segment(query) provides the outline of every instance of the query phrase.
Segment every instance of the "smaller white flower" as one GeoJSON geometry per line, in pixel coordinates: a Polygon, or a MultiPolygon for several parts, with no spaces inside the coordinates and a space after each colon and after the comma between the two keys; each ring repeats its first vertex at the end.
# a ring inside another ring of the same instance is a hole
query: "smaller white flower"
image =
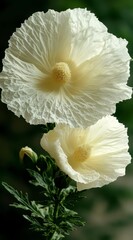
{"type": "Polygon", "coordinates": [[[115,117],[111,116],[106,116],[100,120],[95,124],[85,129],[81,128],[72,128],[65,124],[58,124],[54,129],[43,135],[41,141],[41,145],[55,160],[59,168],[64,172],[71,178],[77,182],[77,188],[80,192],[80,190],[92,188],[96,187],[100,187],[114,181],[120,176],[124,176],[126,166],[130,163],[131,157],[128,151],[128,141],[127,130],[123,124],[119,123],[115,117]]]}

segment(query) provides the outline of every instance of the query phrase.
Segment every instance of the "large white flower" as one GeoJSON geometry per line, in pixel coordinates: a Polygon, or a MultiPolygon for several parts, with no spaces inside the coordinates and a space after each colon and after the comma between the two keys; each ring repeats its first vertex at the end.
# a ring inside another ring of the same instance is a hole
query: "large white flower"
{"type": "Polygon", "coordinates": [[[130,57],[126,46],[128,42],[107,32],[107,28],[96,18],[94,14],[84,9],[69,9],[59,13],[51,9],[47,13],[41,12],[36,12],[18,28],[9,41],[9,47],[5,53],[5,57],[3,61],[3,70],[0,76],[0,86],[2,89],[2,101],[7,104],[8,108],[14,112],[17,116],[23,115],[27,122],[34,124],[44,124],[50,122],[54,122],[58,123],[62,122],[74,126],[87,126],[94,123],[104,115],[115,113],[115,104],[123,100],[131,97],[131,88],[126,85],[129,75],[129,67],[130,57]]]}
{"type": "Polygon", "coordinates": [[[55,160],[59,168],[64,172],[71,178],[77,182],[77,187],[78,191],[95,187],[100,187],[109,183],[117,179],[117,177],[124,175],[126,166],[130,163],[131,158],[128,152],[128,140],[127,131],[123,124],[119,123],[115,117],[111,116],[107,116],[98,121],[97,123],[85,129],[81,128],[72,128],[65,124],[58,124],[54,129],[43,135],[41,141],[41,145],[55,160]]]}

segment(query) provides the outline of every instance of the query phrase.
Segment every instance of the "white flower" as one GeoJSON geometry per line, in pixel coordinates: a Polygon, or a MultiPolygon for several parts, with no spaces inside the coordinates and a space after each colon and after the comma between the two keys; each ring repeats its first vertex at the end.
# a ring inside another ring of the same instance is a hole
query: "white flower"
{"type": "Polygon", "coordinates": [[[2,101],[7,104],[8,108],[18,116],[22,115],[30,124],[45,124],[49,122],[64,123],[74,126],[88,126],[94,123],[103,116],[114,113],[116,103],[123,100],[131,98],[131,88],[126,85],[129,75],[129,69],[130,57],[126,46],[128,42],[107,32],[107,28],[96,18],[94,14],[84,9],[69,9],[59,13],[51,9],[47,13],[41,12],[36,12],[18,28],[9,41],[9,47],[5,53],[5,57],[3,61],[3,70],[0,76],[0,86],[2,89],[2,101]]]}
{"type": "Polygon", "coordinates": [[[77,188],[80,192],[80,190],[103,186],[117,179],[117,177],[124,175],[126,166],[130,163],[131,158],[128,152],[128,140],[127,131],[123,124],[119,123],[115,117],[111,116],[106,116],[100,120],[95,124],[85,129],[81,128],[72,128],[64,124],[58,124],[54,129],[43,135],[41,141],[41,145],[55,160],[59,168],[64,172],[71,178],[77,182],[77,188]]]}

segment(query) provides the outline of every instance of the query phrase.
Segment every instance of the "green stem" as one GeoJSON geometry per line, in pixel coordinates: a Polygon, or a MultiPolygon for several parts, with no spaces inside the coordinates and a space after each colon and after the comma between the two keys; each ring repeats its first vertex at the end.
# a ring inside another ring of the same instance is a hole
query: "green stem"
{"type": "Polygon", "coordinates": [[[55,218],[53,218],[56,225],[56,220],[58,217],[59,210],[60,206],[59,194],[60,194],[61,189],[58,189],[57,193],[55,197],[56,197],[55,202],[54,212],[53,217],[55,218]]]}

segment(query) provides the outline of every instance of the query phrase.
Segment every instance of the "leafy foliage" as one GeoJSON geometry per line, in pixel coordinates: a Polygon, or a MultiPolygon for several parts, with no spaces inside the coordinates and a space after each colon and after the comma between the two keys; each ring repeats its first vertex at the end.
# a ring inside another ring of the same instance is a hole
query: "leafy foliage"
{"type": "Polygon", "coordinates": [[[33,161],[33,169],[27,169],[31,178],[30,183],[39,189],[43,195],[43,201],[38,201],[30,200],[28,194],[17,190],[10,186],[6,183],[3,183],[3,185],[7,191],[13,195],[17,201],[10,205],[16,208],[19,208],[28,212],[22,216],[29,221],[32,229],[36,231],[41,232],[45,239],[50,240],[56,240],[64,238],[64,236],[69,234],[76,226],[83,226],[84,224],[80,217],[79,218],[78,213],[69,208],[67,203],[71,198],[71,203],[72,201],[74,205],[75,197],[78,194],[75,186],[71,185],[71,180],[58,169],[54,162],[46,152],[47,156],[40,156],[35,164],[33,161]]]}

